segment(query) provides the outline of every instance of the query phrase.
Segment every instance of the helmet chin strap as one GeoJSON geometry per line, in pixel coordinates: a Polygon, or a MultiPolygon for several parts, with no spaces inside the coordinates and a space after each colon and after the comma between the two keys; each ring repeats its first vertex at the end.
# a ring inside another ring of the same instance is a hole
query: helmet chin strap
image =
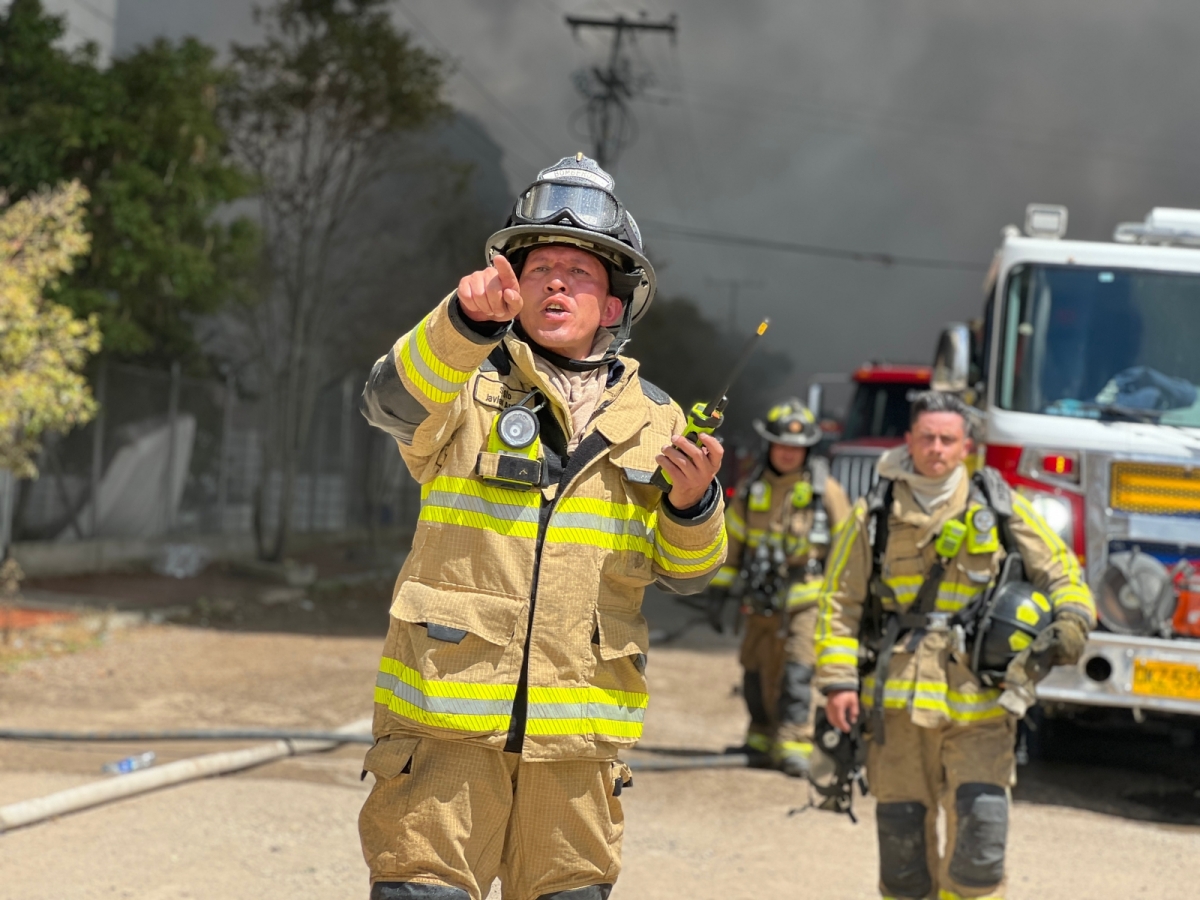
{"type": "Polygon", "coordinates": [[[632,303],[627,301],[623,305],[622,319],[616,336],[606,352],[601,358],[594,360],[577,360],[569,358],[541,345],[531,338],[517,319],[513,324],[513,333],[530,346],[536,354],[557,367],[566,371],[587,372],[609,365],[615,361],[629,341],[632,324],[632,303]]]}

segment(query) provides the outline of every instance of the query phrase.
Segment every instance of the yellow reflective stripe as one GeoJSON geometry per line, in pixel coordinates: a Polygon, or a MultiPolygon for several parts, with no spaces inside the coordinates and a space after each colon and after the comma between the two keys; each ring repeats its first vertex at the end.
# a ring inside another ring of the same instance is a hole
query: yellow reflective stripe
{"type": "MultiPolygon", "coordinates": [[[[955,722],[972,722],[1003,716],[1006,712],[997,702],[1001,692],[997,690],[985,689],[981,691],[963,692],[949,690],[946,682],[887,679],[884,688],[884,707],[894,709],[912,708],[918,710],[938,712],[955,722]]],[[[862,703],[866,708],[874,705],[875,675],[870,675],[863,679],[862,690],[862,703]]]]}
{"type": "Polygon", "coordinates": [[[538,719],[531,716],[526,723],[526,734],[545,736],[578,735],[600,735],[619,738],[640,739],[643,731],[642,723],[621,722],[598,718],[579,718],[571,719],[548,718],[538,719]]]}
{"type": "Polygon", "coordinates": [[[749,547],[756,547],[763,539],[767,533],[765,529],[750,529],[746,534],[746,542],[749,547]]]}
{"type": "Polygon", "coordinates": [[[976,596],[981,589],[981,586],[967,583],[950,582],[940,584],[936,605],[937,611],[955,612],[961,609],[976,596]]]}
{"type": "Polygon", "coordinates": [[[811,757],[813,746],[811,742],[801,741],[783,741],[776,744],[775,750],[780,755],[796,754],[807,758],[811,757]]]}
{"type": "Polygon", "coordinates": [[[530,687],[527,726],[527,733],[538,735],[600,735],[612,737],[636,739],[640,738],[648,697],[645,693],[616,690],[589,685],[582,687],[530,687]]]}
{"type": "Polygon", "coordinates": [[[732,566],[722,566],[709,584],[714,587],[727,587],[731,585],[737,577],[738,569],[732,566]]]}
{"type": "Polygon", "coordinates": [[[1045,541],[1052,553],[1052,560],[1060,563],[1066,576],[1072,585],[1083,586],[1083,581],[1079,563],[1073,552],[1066,545],[1058,534],[1054,532],[1023,495],[1013,492],[1014,508],[1020,517],[1045,541]]]}
{"type": "Polygon", "coordinates": [[[734,539],[744,542],[746,537],[746,526],[745,522],[735,509],[731,507],[726,510],[726,527],[728,532],[734,539]]]}
{"type": "Polygon", "coordinates": [[[715,540],[706,547],[694,550],[680,548],[668,541],[658,530],[654,534],[654,562],[666,571],[673,573],[691,573],[700,572],[710,568],[714,560],[718,558],[724,553],[727,542],[726,530],[722,526],[715,540]]]}
{"type": "Polygon", "coordinates": [[[852,526],[858,521],[852,516],[835,528],[833,534],[834,541],[829,564],[826,573],[825,586],[819,599],[820,611],[815,633],[819,644],[832,636],[832,620],[834,616],[832,597],[839,587],[839,580],[844,572],[858,529],[852,526]]]}
{"type": "Polygon", "coordinates": [[[951,890],[940,889],[938,895],[938,900],[1004,900],[1000,895],[991,895],[980,897],[967,897],[951,890]]]}
{"type": "Polygon", "coordinates": [[[891,588],[895,596],[895,602],[900,605],[908,604],[915,599],[924,580],[924,576],[916,575],[903,575],[901,576],[894,576],[883,579],[885,584],[891,588]]]}
{"type": "Polygon", "coordinates": [[[1095,614],[1094,600],[1089,589],[1085,587],[1067,586],[1051,593],[1050,601],[1056,613],[1065,607],[1075,606],[1085,610],[1085,618],[1093,618],[1095,614]]]}
{"type": "Polygon", "coordinates": [[[447,476],[439,476],[422,487],[422,503],[419,520],[496,532],[511,537],[536,539],[541,493],[512,491],[488,485],[466,478],[447,476]]]}
{"type": "Polygon", "coordinates": [[[769,753],[771,746],[771,740],[767,735],[755,732],[747,734],[746,741],[746,746],[753,750],[763,753],[769,753]]]}
{"type": "Polygon", "coordinates": [[[375,702],[382,704],[395,714],[426,726],[469,732],[505,731],[509,725],[517,685],[494,685],[423,679],[419,672],[392,658],[382,657],[374,695],[375,702]]]}
{"type": "Polygon", "coordinates": [[[401,343],[400,356],[405,373],[414,386],[432,402],[442,404],[449,403],[454,399],[462,385],[471,377],[471,372],[456,369],[438,359],[429,344],[426,333],[429,316],[426,316],[401,343]]]}
{"type": "Polygon", "coordinates": [[[836,665],[841,664],[853,666],[857,666],[859,643],[856,638],[830,637],[818,641],[816,648],[818,656],[817,666],[836,665]]]}
{"type": "Polygon", "coordinates": [[[581,497],[567,497],[558,503],[548,525],[545,539],[549,543],[568,543],[595,546],[605,550],[638,552],[649,558],[652,554],[652,537],[657,515],[648,509],[630,504],[621,504],[595,498],[581,497]]]}
{"type": "Polygon", "coordinates": [[[823,584],[820,580],[808,582],[795,582],[789,588],[787,598],[788,609],[819,601],[823,584]]]}

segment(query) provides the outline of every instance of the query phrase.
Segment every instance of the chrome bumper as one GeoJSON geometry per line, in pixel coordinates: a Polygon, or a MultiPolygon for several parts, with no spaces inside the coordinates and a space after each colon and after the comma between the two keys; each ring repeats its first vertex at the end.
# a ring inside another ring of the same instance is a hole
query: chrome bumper
{"type": "Polygon", "coordinates": [[[1057,667],[1037,688],[1038,699],[1045,701],[1096,706],[1117,707],[1200,716],[1200,699],[1192,700],[1136,694],[1132,691],[1135,658],[1192,665],[1200,669],[1200,640],[1167,640],[1096,632],[1090,636],[1083,658],[1075,667],[1057,667]]]}

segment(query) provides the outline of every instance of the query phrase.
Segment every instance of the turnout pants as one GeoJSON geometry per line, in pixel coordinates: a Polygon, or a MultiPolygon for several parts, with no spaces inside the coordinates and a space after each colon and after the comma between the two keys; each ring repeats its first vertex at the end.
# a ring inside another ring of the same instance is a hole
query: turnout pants
{"type": "Polygon", "coordinates": [[[906,709],[885,711],[885,744],[868,743],[867,771],[871,792],[876,796],[880,863],[880,890],[883,897],[949,900],[1004,897],[1004,866],[1009,800],[1014,770],[1015,721],[1008,716],[966,724],[946,724],[935,729],[914,726],[906,709]],[[939,805],[946,813],[946,843],[944,856],[939,854],[937,823],[939,805]]]}
{"type": "Polygon", "coordinates": [[[628,767],[619,761],[577,760],[527,762],[517,755],[459,741],[394,737],[378,742],[367,755],[364,766],[377,780],[359,816],[360,837],[372,884],[404,882],[462,889],[473,900],[486,896],[495,877],[500,877],[504,900],[535,900],[543,895],[595,885],[613,885],[619,873],[624,818],[618,795],[631,781],[628,767]]]}
{"type": "Polygon", "coordinates": [[[744,619],[745,631],[740,651],[740,663],[743,669],[743,694],[750,716],[746,743],[754,749],[764,753],[770,752],[773,747],[779,721],[778,712],[782,676],[784,671],[786,634],[782,632],[780,617],[749,614],[744,619]]]}
{"type": "Polygon", "coordinates": [[[814,632],[818,616],[818,605],[812,604],[791,612],[788,636],[784,647],[785,655],[778,711],[779,723],[776,738],[776,750],[781,755],[797,753],[806,757],[811,756],[815,714],[811,685],[815,664],[814,632]]]}

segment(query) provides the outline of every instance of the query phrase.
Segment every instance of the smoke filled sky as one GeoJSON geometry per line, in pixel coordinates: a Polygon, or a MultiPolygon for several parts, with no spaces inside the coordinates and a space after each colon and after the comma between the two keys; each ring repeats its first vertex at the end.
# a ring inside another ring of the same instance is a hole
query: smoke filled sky
{"type": "MultiPolygon", "coordinates": [[[[479,117],[506,151],[505,169],[516,192],[543,166],[589,144],[571,125],[582,104],[571,73],[604,57],[608,38],[571,36],[562,15],[648,12],[653,18],[679,14],[678,44],[656,34],[638,37],[631,59],[654,82],[632,106],[638,134],[615,168],[620,195],[641,223],[665,293],[693,296],[715,320],[727,322],[731,281],[741,281],[738,328],[747,333],[760,312],[774,317],[770,342],[795,358],[798,389],[810,372],[846,371],[867,358],[928,362],[941,324],[979,314],[981,277],[1006,223],[1020,223],[1028,201],[1063,203],[1070,207],[1070,237],[1105,240],[1118,221],[1140,220],[1154,205],[1200,207],[1200,126],[1194,113],[1195,84],[1200,84],[1200,18],[1187,0],[1006,0],[644,0],[633,6],[617,0],[406,0],[392,4],[397,24],[413,31],[421,44],[456,61],[449,94],[457,106],[479,117]],[[678,239],[663,224],[754,238],[975,264],[978,271],[887,266],[678,239]]],[[[159,35],[193,34],[220,47],[254,36],[249,0],[119,0],[117,53],[159,35]]]]}

